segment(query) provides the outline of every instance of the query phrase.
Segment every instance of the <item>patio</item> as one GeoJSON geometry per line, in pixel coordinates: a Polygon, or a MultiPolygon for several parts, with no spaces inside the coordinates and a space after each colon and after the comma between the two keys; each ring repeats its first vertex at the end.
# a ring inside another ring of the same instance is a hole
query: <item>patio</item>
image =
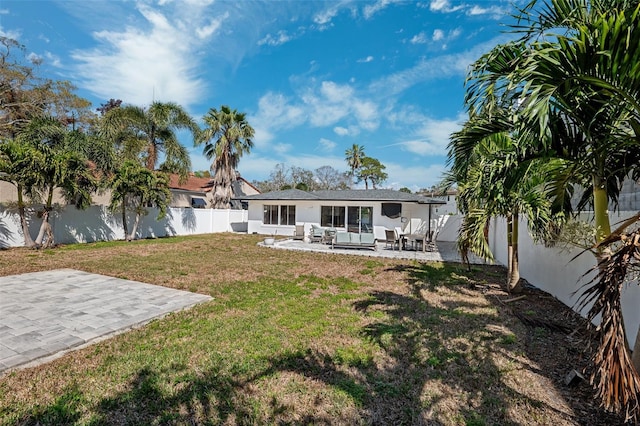
{"type": "MultiPolygon", "coordinates": [[[[306,251],[334,254],[345,254],[372,257],[388,258],[408,260],[414,260],[422,262],[462,262],[460,255],[457,250],[455,242],[437,241],[435,248],[430,251],[414,250],[393,250],[389,247],[386,247],[386,242],[378,242],[375,250],[363,248],[332,248],[329,244],[305,242],[301,240],[287,239],[276,240],[273,245],[265,245],[262,241],[259,245],[275,249],[306,251]]],[[[470,253],[469,258],[470,263],[475,264],[487,264],[488,262],[470,253]]]]}

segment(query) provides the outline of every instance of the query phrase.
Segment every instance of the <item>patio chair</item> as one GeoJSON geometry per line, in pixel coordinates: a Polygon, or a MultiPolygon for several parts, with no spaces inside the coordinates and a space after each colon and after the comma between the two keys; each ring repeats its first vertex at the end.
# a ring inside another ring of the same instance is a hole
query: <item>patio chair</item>
{"type": "Polygon", "coordinates": [[[385,247],[387,247],[391,245],[392,250],[395,250],[395,246],[398,245],[398,249],[400,249],[400,240],[395,231],[396,230],[393,230],[385,229],[385,247]]]}
{"type": "Polygon", "coordinates": [[[313,224],[310,230],[310,241],[313,242],[322,242],[324,238],[325,229],[317,226],[313,224]]]}
{"type": "Polygon", "coordinates": [[[304,234],[304,225],[295,225],[295,231],[293,236],[293,240],[303,240],[305,235],[304,234]]]}

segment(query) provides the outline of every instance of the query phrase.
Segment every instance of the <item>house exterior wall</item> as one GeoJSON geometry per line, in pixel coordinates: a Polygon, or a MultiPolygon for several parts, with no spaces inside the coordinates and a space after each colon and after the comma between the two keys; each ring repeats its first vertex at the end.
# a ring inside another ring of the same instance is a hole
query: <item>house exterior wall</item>
{"type": "MultiPolygon", "coordinates": [[[[376,239],[385,239],[385,229],[394,229],[399,227],[406,233],[425,231],[424,227],[429,218],[429,204],[402,203],[401,217],[393,219],[382,215],[382,202],[378,201],[289,201],[283,200],[277,201],[253,200],[248,203],[248,233],[268,235],[294,236],[295,225],[267,225],[263,223],[264,205],[296,205],[296,225],[305,224],[305,234],[309,233],[310,228],[314,224],[319,226],[321,221],[321,206],[342,206],[347,207],[351,206],[368,207],[373,207],[373,218],[374,234],[376,239]],[[402,222],[401,218],[406,218],[406,222],[402,222]],[[418,229],[422,225],[422,229],[418,229]]],[[[437,226],[437,216],[432,213],[432,230],[437,226]]],[[[347,228],[337,228],[343,230],[347,228]]]]}
{"type": "MultiPolygon", "coordinates": [[[[12,184],[5,181],[0,181],[0,203],[12,203],[17,201],[17,188],[12,184]]],[[[92,194],[92,205],[97,205],[108,206],[110,203],[110,190],[106,190],[103,192],[97,192],[92,194]]],[[[54,191],[53,204],[66,205],[67,203],[59,189],[55,189],[54,191]]]]}
{"type": "Polygon", "coordinates": [[[206,209],[211,208],[211,198],[210,193],[171,189],[171,199],[170,206],[178,208],[192,208],[192,197],[204,199],[206,203],[206,209]]]}

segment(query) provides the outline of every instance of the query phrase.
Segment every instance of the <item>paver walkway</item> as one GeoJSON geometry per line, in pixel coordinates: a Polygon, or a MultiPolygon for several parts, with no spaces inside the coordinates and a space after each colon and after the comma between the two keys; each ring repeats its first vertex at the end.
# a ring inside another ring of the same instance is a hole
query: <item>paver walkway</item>
{"type": "Polygon", "coordinates": [[[50,271],[0,277],[0,374],[16,367],[23,367],[52,359],[67,351],[141,325],[172,312],[211,300],[209,296],[138,282],[110,277],[69,269],[50,271]]]}

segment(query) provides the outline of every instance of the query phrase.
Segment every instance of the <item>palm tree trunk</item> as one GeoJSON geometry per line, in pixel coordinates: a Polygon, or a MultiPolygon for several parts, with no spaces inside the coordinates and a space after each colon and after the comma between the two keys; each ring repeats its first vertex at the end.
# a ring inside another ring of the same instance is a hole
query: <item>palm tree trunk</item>
{"type": "Polygon", "coordinates": [[[133,226],[131,230],[131,234],[127,237],[127,241],[131,241],[136,238],[135,237],[140,220],[141,215],[140,211],[136,211],[136,214],[133,226]]]}
{"type": "Polygon", "coordinates": [[[23,189],[22,185],[17,185],[18,211],[24,239],[25,247],[32,248],[36,245],[32,238],[30,234],[26,217],[25,205],[23,197],[23,189]]]}
{"type": "Polygon", "coordinates": [[[610,223],[608,213],[608,196],[605,184],[599,177],[595,176],[593,178],[594,219],[596,228],[596,242],[600,242],[611,233],[610,223]]]}
{"type": "Polygon", "coordinates": [[[636,372],[640,372],[640,326],[639,326],[636,337],[632,355],[632,362],[636,370],[636,372]]]}
{"type": "Polygon", "coordinates": [[[126,195],[124,195],[122,201],[122,208],[121,212],[122,216],[122,220],[124,235],[125,240],[128,241],[128,227],[126,213],[126,195]]]}
{"type": "Polygon", "coordinates": [[[513,237],[513,219],[511,215],[508,215],[506,219],[507,221],[507,282],[508,284],[511,276],[513,264],[513,249],[512,245],[513,237]]]}
{"type": "Polygon", "coordinates": [[[49,186],[46,204],[43,206],[42,221],[41,226],[37,237],[35,241],[35,247],[41,247],[44,239],[45,235],[49,237],[47,242],[47,246],[53,246],[53,235],[49,221],[50,215],[50,211],[52,210],[52,206],[53,192],[54,188],[51,186],[49,186]]]}
{"type": "Polygon", "coordinates": [[[510,255],[510,262],[508,282],[507,288],[510,293],[519,293],[522,291],[522,287],[519,270],[518,242],[519,228],[519,215],[517,211],[511,215],[511,224],[510,255]]]}
{"type": "MultiPolygon", "coordinates": [[[[605,184],[599,176],[593,176],[593,183],[594,215],[594,220],[596,227],[596,243],[600,242],[609,235],[611,234],[611,230],[608,212],[608,196],[605,184]]],[[[634,345],[634,350],[632,354],[632,362],[637,372],[640,372],[640,329],[639,327],[634,345]]],[[[602,268],[606,252],[599,248],[596,254],[596,259],[600,268],[602,268]]],[[[629,332],[624,323],[624,319],[621,314],[622,328],[625,332],[629,332]]],[[[625,342],[627,345],[627,350],[630,350],[626,337],[625,342]]]]}

